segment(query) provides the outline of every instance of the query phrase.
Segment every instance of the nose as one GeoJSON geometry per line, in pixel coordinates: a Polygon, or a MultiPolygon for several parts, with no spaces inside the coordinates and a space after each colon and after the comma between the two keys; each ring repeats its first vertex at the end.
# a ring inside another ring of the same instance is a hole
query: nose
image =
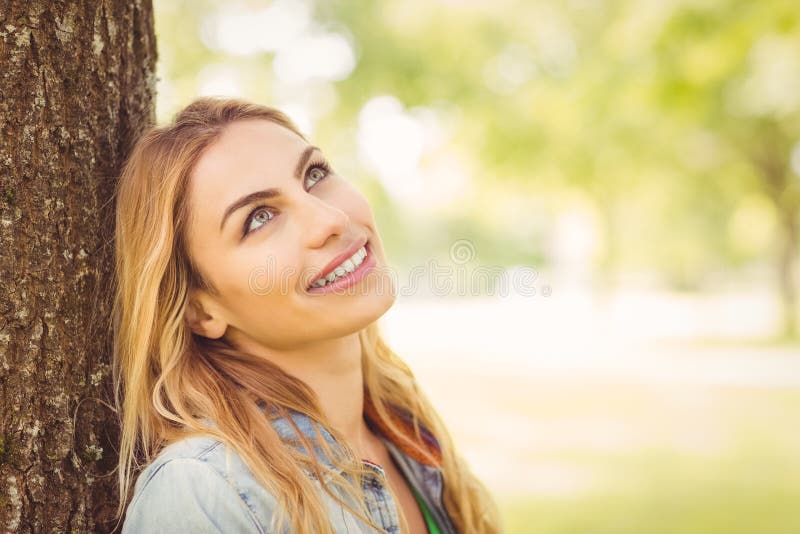
{"type": "Polygon", "coordinates": [[[306,202],[303,203],[301,220],[302,224],[299,230],[309,248],[321,248],[331,236],[343,236],[347,231],[349,224],[349,217],[346,212],[335,205],[314,195],[305,195],[306,202]]]}

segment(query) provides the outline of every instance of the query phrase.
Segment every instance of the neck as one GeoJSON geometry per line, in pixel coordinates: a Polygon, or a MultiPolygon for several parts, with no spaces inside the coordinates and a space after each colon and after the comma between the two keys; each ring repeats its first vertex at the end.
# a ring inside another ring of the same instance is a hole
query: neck
{"type": "Polygon", "coordinates": [[[382,443],[369,429],[363,417],[364,405],[363,371],[361,360],[361,345],[357,332],[340,338],[330,339],[311,346],[305,346],[301,349],[276,351],[254,343],[237,342],[236,345],[249,352],[262,355],[288,373],[302,380],[315,392],[325,416],[335,430],[339,432],[360,457],[372,460],[382,457],[381,453],[382,443]]]}

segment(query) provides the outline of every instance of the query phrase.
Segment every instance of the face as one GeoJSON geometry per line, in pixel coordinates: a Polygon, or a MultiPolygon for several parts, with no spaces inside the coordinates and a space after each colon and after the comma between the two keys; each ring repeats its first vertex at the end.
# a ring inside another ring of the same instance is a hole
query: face
{"type": "Polygon", "coordinates": [[[203,152],[191,176],[188,195],[190,218],[186,236],[189,252],[199,269],[219,291],[215,295],[196,289],[190,296],[189,324],[195,332],[212,339],[224,336],[236,346],[259,346],[286,350],[355,333],[382,315],[394,303],[395,291],[370,206],[362,194],[329,166],[322,152],[291,131],[268,120],[250,119],[229,124],[219,138],[203,152]],[[310,286],[333,267],[335,280],[322,288],[310,286]]]}

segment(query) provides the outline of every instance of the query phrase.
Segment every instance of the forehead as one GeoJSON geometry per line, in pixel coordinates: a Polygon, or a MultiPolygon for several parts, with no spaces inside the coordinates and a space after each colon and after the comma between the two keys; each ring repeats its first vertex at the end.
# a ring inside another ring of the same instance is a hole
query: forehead
{"type": "Polygon", "coordinates": [[[260,119],[249,119],[235,122],[227,126],[220,135],[201,155],[190,177],[192,196],[196,199],[213,200],[214,212],[222,212],[226,206],[238,198],[253,191],[270,187],[280,187],[281,183],[291,178],[297,159],[308,143],[292,131],[268,120],[260,119]]]}

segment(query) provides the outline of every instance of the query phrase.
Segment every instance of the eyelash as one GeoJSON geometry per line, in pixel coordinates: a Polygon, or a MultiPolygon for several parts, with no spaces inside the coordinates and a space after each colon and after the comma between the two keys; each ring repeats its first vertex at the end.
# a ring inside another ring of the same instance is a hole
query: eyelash
{"type": "MultiPolygon", "coordinates": [[[[324,160],[321,160],[310,163],[305,172],[306,178],[312,169],[318,168],[324,171],[324,176],[315,182],[309,189],[318,183],[326,179],[331,174],[332,170],[328,162],[324,160]]],[[[255,232],[267,224],[266,221],[262,226],[257,228],[254,230],[248,230],[255,215],[264,208],[269,208],[269,206],[263,205],[259,205],[249,213],[245,220],[243,228],[242,236],[245,237],[251,233],[255,232]]]]}

